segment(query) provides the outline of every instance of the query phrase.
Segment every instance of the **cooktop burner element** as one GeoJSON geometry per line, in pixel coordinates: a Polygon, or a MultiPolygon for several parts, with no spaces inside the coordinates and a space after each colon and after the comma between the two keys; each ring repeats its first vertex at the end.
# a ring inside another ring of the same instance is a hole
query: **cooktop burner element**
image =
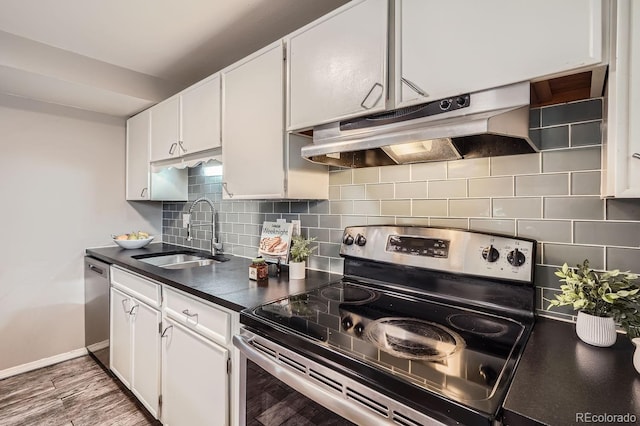
{"type": "Polygon", "coordinates": [[[426,360],[435,361],[447,358],[464,346],[464,340],[456,333],[439,324],[408,318],[383,318],[372,323],[367,327],[366,338],[380,349],[394,356],[405,359],[426,360]]]}
{"type": "Polygon", "coordinates": [[[347,303],[365,303],[374,299],[376,296],[375,292],[364,288],[354,287],[330,286],[321,291],[321,296],[331,301],[347,303]]]}
{"type": "Polygon", "coordinates": [[[438,419],[444,424],[493,424],[500,421],[500,409],[520,356],[533,327],[535,308],[533,278],[536,242],[531,240],[440,228],[381,226],[361,226],[345,228],[340,251],[344,261],[344,276],[341,280],[299,295],[291,296],[242,312],[240,321],[251,331],[345,375],[415,410],[438,419]]]}
{"type": "Polygon", "coordinates": [[[481,335],[497,337],[505,333],[508,329],[507,325],[500,321],[473,314],[468,314],[455,314],[448,317],[447,320],[449,324],[458,329],[481,335]]]}

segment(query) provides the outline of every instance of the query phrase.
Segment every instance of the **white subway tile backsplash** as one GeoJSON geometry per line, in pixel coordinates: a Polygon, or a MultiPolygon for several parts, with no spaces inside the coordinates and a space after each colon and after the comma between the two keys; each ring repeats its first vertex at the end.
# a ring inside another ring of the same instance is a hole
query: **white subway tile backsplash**
{"type": "Polygon", "coordinates": [[[514,196],[514,177],[492,177],[490,178],[483,178],[469,179],[468,186],[469,197],[482,197],[505,196],[514,196]]]}
{"type": "Polygon", "coordinates": [[[447,179],[464,178],[489,176],[490,168],[490,158],[479,158],[477,159],[468,159],[451,161],[447,162],[447,179]]]}
{"type": "Polygon", "coordinates": [[[410,165],[396,165],[394,166],[388,166],[380,168],[380,182],[404,182],[410,180],[410,165]]]}
{"type": "Polygon", "coordinates": [[[515,236],[516,232],[515,220],[511,219],[469,219],[469,229],[477,231],[502,234],[511,236],[515,236]]]}
{"type": "Polygon", "coordinates": [[[538,197],[519,197],[517,198],[497,198],[493,199],[492,212],[493,217],[498,218],[542,218],[542,199],[538,197]]]}
{"type": "Polygon", "coordinates": [[[463,229],[469,229],[469,220],[465,218],[466,219],[460,218],[430,218],[429,225],[437,227],[447,227],[463,229]]]}
{"type": "Polygon", "coordinates": [[[380,200],[365,200],[363,201],[354,201],[354,214],[371,216],[380,215],[380,200]]]}
{"type": "Polygon", "coordinates": [[[599,170],[601,166],[601,146],[592,146],[594,147],[576,148],[543,152],[542,155],[542,169],[543,173],[552,172],[590,170],[599,170]]]}
{"type": "Polygon", "coordinates": [[[545,199],[544,204],[544,217],[554,219],[604,219],[604,201],[598,197],[550,197],[545,199]]]}
{"type": "Polygon", "coordinates": [[[349,169],[349,170],[334,171],[329,173],[329,185],[344,185],[353,183],[353,170],[349,169]]]}
{"type": "Polygon", "coordinates": [[[395,198],[401,199],[422,198],[427,198],[427,182],[404,182],[400,183],[395,183],[395,198]]]}
{"type": "Polygon", "coordinates": [[[428,194],[429,198],[462,198],[467,196],[467,181],[464,179],[457,179],[453,180],[444,180],[428,181],[428,194]]]}
{"type": "Polygon", "coordinates": [[[555,195],[569,195],[569,175],[565,173],[560,173],[558,174],[547,174],[516,176],[515,179],[515,192],[516,196],[532,196],[555,195]]]}
{"type": "Polygon", "coordinates": [[[353,183],[357,184],[364,183],[379,183],[379,173],[380,167],[371,167],[369,168],[361,168],[353,169],[353,183]]]}
{"type": "Polygon", "coordinates": [[[451,199],[449,202],[449,216],[456,217],[486,217],[490,216],[491,210],[491,203],[490,199],[451,199]]]}
{"type": "Polygon", "coordinates": [[[354,206],[353,201],[330,201],[330,210],[331,214],[354,214],[354,206]]]}
{"type": "Polygon", "coordinates": [[[447,162],[431,162],[429,163],[422,163],[414,164],[410,165],[411,173],[411,181],[423,181],[437,179],[447,179],[447,162]]]}
{"type": "Polygon", "coordinates": [[[407,216],[411,215],[411,200],[382,200],[381,203],[381,215],[403,216],[407,216]]]}
{"type": "Polygon", "coordinates": [[[360,200],[365,199],[365,185],[347,185],[341,187],[340,199],[344,200],[360,200]]]}
{"type": "Polygon", "coordinates": [[[493,176],[498,176],[507,175],[509,176],[527,174],[535,174],[540,173],[541,167],[541,155],[538,153],[534,153],[530,154],[503,156],[490,158],[491,174],[493,176]]]}
{"type": "Polygon", "coordinates": [[[385,199],[389,200],[394,198],[394,184],[390,183],[386,183],[382,184],[368,184],[365,191],[366,199],[385,200],[385,199]]]}
{"type": "Polygon", "coordinates": [[[417,200],[413,199],[412,202],[412,216],[448,216],[448,205],[447,200],[442,199],[440,200],[417,200]]]}

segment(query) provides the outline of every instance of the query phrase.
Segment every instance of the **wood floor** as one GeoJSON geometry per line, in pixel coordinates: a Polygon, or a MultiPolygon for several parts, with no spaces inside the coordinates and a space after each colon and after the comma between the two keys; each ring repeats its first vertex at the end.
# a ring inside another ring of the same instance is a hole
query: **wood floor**
{"type": "Polygon", "coordinates": [[[55,365],[0,380],[0,425],[5,426],[76,426],[105,425],[132,426],[157,425],[147,412],[140,408],[131,396],[88,355],[55,365]]]}

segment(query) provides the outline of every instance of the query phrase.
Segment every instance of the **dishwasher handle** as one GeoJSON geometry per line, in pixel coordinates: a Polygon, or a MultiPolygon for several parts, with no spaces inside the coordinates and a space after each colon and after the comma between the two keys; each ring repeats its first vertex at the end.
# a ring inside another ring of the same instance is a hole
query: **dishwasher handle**
{"type": "Polygon", "coordinates": [[[102,268],[94,265],[90,263],[87,263],[89,270],[90,270],[100,275],[105,275],[105,270],[102,268]]]}

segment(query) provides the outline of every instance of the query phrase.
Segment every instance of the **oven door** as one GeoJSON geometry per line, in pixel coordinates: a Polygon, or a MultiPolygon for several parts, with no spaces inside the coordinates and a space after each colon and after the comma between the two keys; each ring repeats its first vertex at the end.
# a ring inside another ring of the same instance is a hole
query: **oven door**
{"type": "Polygon", "coordinates": [[[239,335],[234,336],[233,342],[240,352],[240,425],[265,425],[276,426],[284,424],[329,425],[443,425],[443,424],[395,401],[341,374],[247,330],[243,329],[239,335]]]}

